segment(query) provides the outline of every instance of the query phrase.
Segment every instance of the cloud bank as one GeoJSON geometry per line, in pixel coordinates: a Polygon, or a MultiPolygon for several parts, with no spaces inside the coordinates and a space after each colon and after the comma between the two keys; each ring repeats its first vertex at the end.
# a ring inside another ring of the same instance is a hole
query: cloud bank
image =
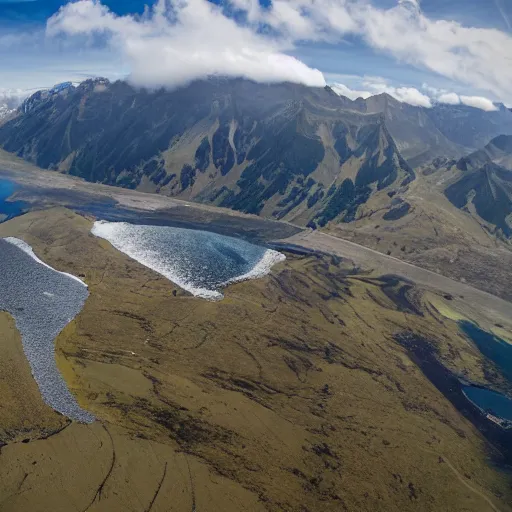
{"type": "Polygon", "coordinates": [[[92,0],[85,0],[68,4],[48,21],[46,34],[53,36],[64,33],[75,36],[87,35],[98,38],[106,37],[110,45],[128,59],[131,64],[130,80],[137,85],[154,87],[159,86],[176,86],[210,75],[239,76],[262,82],[286,81],[302,83],[311,86],[325,86],[325,80],[321,72],[306,65],[297,59],[284,53],[292,45],[285,39],[261,35],[250,26],[243,26],[224,14],[221,8],[204,0],[191,0],[171,2],[160,0],[153,9],[147,9],[144,17],[126,16],[117,16],[99,2],[92,0]]]}
{"type": "Polygon", "coordinates": [[[363,85],[367,90],[362,90],[352,89],[341,83],[335,83],[330,86],[337,93],[353,100],[360,98],[366,99],[372,96],[385,93],[391,96],[401,102],[415,106],[419,106],[428,108],[432,107],[432,102],[430,98],[415,88],[409,87],[396,87],[389,85],[384,81],[374,82],[365,81],[363,85]]]}
{"type": "Polygon", "coordinates": [[[29,96],[30,92],[20,89],[12,89],[0,88],[0,106],[3,106],[4,108],[11,109],[17,108],[26,97],[29,96]]]}
{"type": "MultiPolygon", "coordinates": [[[[130,63],[132,81],[141,85],[155,86],[160,85],[175,86],[200,77],[213,74],[245,77],[260,81],[292,81],[320,87],[326,83],[321,72],[288,55],[298,43],[319,42],[335,45],[348,37],[400,61],[489,93],[503,101],[512,103],[512,67],[510,57],[512,53],[512,36],[496,29],[467,27],[455,21],[430,19],[422,13],[418,0],[397,0],[395,6],[388,9],[376,6],[371,0],[275,0],[263,8],[257,0],[226,0],[219,6],[204,0],[160,0],[142,16],[117,16],[97,0],[82,0],[65,6],[47,22],[47,34],[52,37],[61,34],[69,36],[82,36],[105,42],[130,63]]],[[[426,106],[431,99],[417,89],[398,88],[392,93],[402,100],[426,106]]],[[[459,101],[491,108],[489,104],[468,97],[459,101]]]]}
{"type": "Polygon", "coordinates": [[[352,89],[346,85],[341,83],[334,83],[329,86],[338,94],[344,96],[352,100],[356,100],[356,99],[360,98],[367,99],[375,93],[366,90],[362,90],[352,89]]]}
{"type": "Polygon", "coordinates": [[[494,111],[498,110],[496,106],[488,99],[484,97],[474,96],[467,96],[461,95],[459,97],[462,104],[483,110],[488,111],[494,111]]]}
{"type": "Polygon", "coordinates": [[[487,111],[495,111],[499,109],[490,99],[480,96],[476,96],[460,95],[454,92],[446,91],[448,90],[430,87],[426,84],[423,84],[423,88],[435,102],[451,105],[457,105],[461,104],[487,111]]]}
{"type": "Polygon", "coordinates": [[[335,83],[330,86],[337,94],[348,97],[353,100],[360,98],[366,99],[372,96],[385,93],[401,102],[420,107],[430,108],[436,103],[452,105],[459,105],[461,104],[487,111],[494,111],[498,110],[497,106],[490,100],[484,97],[460,95],[456,93],[430,87],[426,84],[422,84],[424,92],[412,87],[396,87],[389,85],[383,78],[362,79],[362,85],[364,89],[352,89],[346,85],[341,83],[335,83]]]}

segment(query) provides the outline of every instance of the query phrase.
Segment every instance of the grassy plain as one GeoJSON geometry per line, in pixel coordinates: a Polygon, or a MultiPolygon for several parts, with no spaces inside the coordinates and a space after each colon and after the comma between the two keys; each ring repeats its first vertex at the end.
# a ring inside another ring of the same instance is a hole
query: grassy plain
{"type": "MultiPolygon", "coordinates": [[[[461,335],[455,322],[439,313],[417,289],[360,272],[348,261],[321,255],[298,256],[290,254],[267,278],[230,285],[223,301],[209,302],[190,296],[170,282],[114,249],[109,243],[90,234],[91,221],[62,208],[26,214],[0,226],[0,236],[18,236],[31,244],[39,257],[56,269],[82,276],[91,291],[83,310],[56,339],[56,357],[61,371],[80,404],[98,417],[92,425],[69,424],[50,410],[25,420],[22,406],[9,412],[13,431],[2,439],[6,444],[0,452],[0,511],[21,511],[255,511],[320,512],[337,511],[511,511],[512,494],[509,478],[488,463],[493,451],[476,430],[429,381],[395,340],[397,333],[412,332],[433,344],[445,365],[476,382],[486,382],[485,364],[476,349],[461,335]]],[[[27,372],[19,372],[19,382],[2,379],[2,404],[9,406],[23,399],[14,392],[35,386],[27,372]]],[[[18,336],[8,318],[0,317],[2,338],[19,351],[14,365],[23,367],[18,336]]],[[[0,425],[8,407],[0,410],[0,425]]]]}

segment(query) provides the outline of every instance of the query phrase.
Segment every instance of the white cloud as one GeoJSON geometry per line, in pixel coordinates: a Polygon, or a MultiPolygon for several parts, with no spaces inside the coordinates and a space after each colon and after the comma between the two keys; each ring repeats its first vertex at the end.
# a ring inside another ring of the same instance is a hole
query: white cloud
{"type": "Polygon", "coordinates": [[[460,100],[462,104],[476,108],[486,111],[494,111],[498,110],[496,106],[488,99],[484,97],[472,96],[465,96],[461,95],[460,100]]]}
{"type": "Polygon", "coordinates": [[[412,87],[394,87],[381,79],[375,78],[373,80],[367,78],[363,83],[364,86],[372,91],[372,95],[386,93],[403,103],[407,103],[414,106],[419,106],[429,108],[432,106],[431,99],[426,95],[422,93],[417,89],[412,87]]]}
{"type": "Polygon", "coordinates": [[[458,94],[454,93],[450,93],[446,92],[441,94],[437,97],[437,101],[444,104],[455,105],[457,105],[461,103],[460,97],[458,94]]]}
{"type": "MultiPolygon", "coordinates": [[[[212,73],[246,77],[262,81],[288,80],[313,85],[323,85],[322,73],[285,54],[299,41],[319,41],[335,44],[347,36],[361,40],[376,51],[385,53],[404,63],[424,69],[479,90],[483,90],[508,103],[512,102],[512,67],[510,57],[512,53],[512,35],[496,29],[468,27],[454,21],[430,19],[423,14],[419,0],[397,0],[393,8],[383,8],[375,5],[375,0],[273,0],[269,6],[262,7],[258,0],[224,0],[241,14],[236,21],[226,15],[221,8],[205,0],[161,0],[142,17],[116,16],[96,0],[83,0],[65,6],[48,21],[48,34],[92,35],[101,33],[131,63],[133,80],[145,85],[177,84],[212,73]]],[[[427,105],[427,97],[418,91],[406,89],[393,93],[406,101],[427,105]]]]}
{"type": "Polygon", "coordinates": [[[386,10],[376,8],[369,4],[363,11],[361,26],[361,36],[374,48],[386,52],[401,60],[413,65],[426,68],[445,77],[489,91],[501,98],[511,97],[512,67],[510,60],[512,53],[512,36],[498,30],[466,27],[454,21],[432,20],[423,15],[420,10],[407,9],[402,5],[386,10]]]}
{"type": "Polygon", "coordinates": [[[415,88],[409,87],[401,87],[397,88],[388,88],[385,92],[386,92],[400,101],[415,106],[419,106],[428,108],[432,107],[432,103],[429,97],[423,94],[415,88]]]}
{"type": "Polygon", "coordinates": [[[47,32],[50,36],[60,34],[100,36],[108,37],[109,44],[127,58],[131,64],[131,81],[138,85],[149,86],[178,86],[195,79],[215,74],[247,78],[263,82],[287,81],[303,83],[312,86],[325,86],[325,80],[321,72],[284,53],[291,45],[285,40],[262,35],[250,27],[237,24],[234,20],[224,15],[221,9],[205,0],[191,0],[168,2],[161,0],[140,19],[133,16],[117,16],[106,7],[93,0],[84,0],[77,3],[68,4],[48,21],[47,32]]]}
{"type": "Polygon", "coordinates": [[[427,94],[422,93],[418,89],[411,87],[396,87],[391,85],[381,78],[377,77],[360,77],[348,76],[352,81],[357,80],[364,89],[353,89],[344,84],[337,82],[333,83],[331,87],[336,93],[354,100],[360,97],[366,99],[372,96],[385,93],[391,96],[400,102],[420,107],[431,108],[434,103],[439,103],[453,105],[457,105],[462,104],[486,111],[494,111],[498,110],[492,101],[487,98],[479,96],[468,96],[462,95],[442,89],[431,87],[427,84],[423,84],[422,88],[427,94]]]}
{"type": "Polygon", "coordinates": [[[335,83],[330,86],[337,94],[344,96],[352,100],[355,100],[359,98],[367,99],[368,97],[372,96],[372,92],[368,91],[358,90],[354,90],[341,83],[335,83]]]}
{"type": "Polygon", "coordinates": [[[362,83],[366,90],[355,90],[350,88],[344,84],[340,83],[335,83],[330,86],[337,94],[347,97],[353,100],[360,98],[366,99],[372,96],[385,93],[391,96],[401,102],[415,106],[419,106],[428,108],[432,107],[431,99],[415,88],[409,87],[394,87],[382,81],[369,81],[367,80],[362,83]]]}
{"type": "Polygon", "coordinates": [[[0,88],[0,104],[6,108],[12,109],[18,107],[24,99],[30,95],[31,92],[20,89],[12,89],[0,88]]]}
{"type": "Polygon", "coordinates": [[[42,34],[40,30],[35,30],[30,32],[26,31],[22,31],[10,32],[0,34],[0,48],[19,48],[20,46],[33,44],[37,43],[40,39],[42,34]]]}
{"type": "Polygon", "coordinates": [[[444,89],[440,89],[428,86],[428,84],[423,84],[423,89],[428,92],[429,96],[435,101],[442,104],[457,105],[462,104],[486,111],[495,111],[499,109],[496,106],[490,99],[480,96],[474,96],[460,95],[454,92],[451,92],[444,89]]]}
{"type": "MultiPolygon", "coordinates": [[[[388,9],[380,8],[366,0],[288,0],[288,11],[293,8],[296,14],[305,19],[310,25],[306,31],[302,25],[295,35],[299,40],[305,32],[312,34],[311,39],[330,41],[349,34],[362,38],[370,47],[393,56],[397,59],[417,67],[424,68],[455,81],[488,91],[505,101],[512,101],[512,67],[510,59],[512,52],[512,36],[496,29],[468,27],[454,21],[444,20],[433,20],[424,15],[417,0],[398,0],[395,6],[388,9]]],[[[260,9],[262,21],[269,22],[268,13],[270,9],[260,9]]],[[[293,34],[294,23],[290,22],[287,27],[288,34],[293,34]]]]}
{"type": "MultiPolygon", "coordinates": [[[[278,13],[274,13],[272,7],[259,9],[261,21],[275,26],[275,18],[287,26],[287,33],[301,40],[305,34],[311,34],[309,39],[331,41],[349,34],[360,37],[372,48],[389,54],[402,61],[421,68],[425,68],[438,74],[479,89],[487,90],[503,100],[512,100],[512,67],[510,59],[512,52],[512,35],[495,29],[468,27],[454,21],[444,20],[433,20],[424,15],[417,0],[398,0],[396,6],[386,9],[377,7],[368,0],[288,0],[286,13],[294,12],[287,22],[278,13]]],[[[253,19],[258,8],[253,5],[253,19]]]]}

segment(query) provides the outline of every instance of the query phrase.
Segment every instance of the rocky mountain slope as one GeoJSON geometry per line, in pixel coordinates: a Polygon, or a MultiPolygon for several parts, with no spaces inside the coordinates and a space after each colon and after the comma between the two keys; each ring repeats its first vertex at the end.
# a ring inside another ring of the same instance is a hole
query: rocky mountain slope
{"type": "Polygon", "coordinates": [[[495,228],[498,233],[508,237],[512,236],[512,172],[493,163],[485,163],[482,167],[466,172],[454,183],[445,190],[446,197],[456,206],[478,216],[495,228]]]}
{"type": "Polygon", "coordinates": [[[512,136],[503,134],[493,139],[483,148],[478,150],[463,158],[462,157],[458,163],[459,169],[464,171],[477,169],[489,163],[494,163],[512,171],[512,136]]]}
{"type": "Polygon", "coordinates": [[[435,162],[426,168],[423,172],[434,173],[441,178],[439,182],[442,186],[445,195],[452,204],[462,210],[475,219],[489,232],[501,238],[509,238],[512,234],[512,136],[501,135],[495,138],[484,147],[463,158],[456,162],[448,160],[435,162]]]}
{"type": "Polygon", "coordinates": [[[386,94],[382,94],[363,100],[357,100],[362,111],[372,113],[380,113],[384,116],[386,124],[400,151],[412,167],[424,164],[439,156],[454,158],[465,156],[473,150],[477,150],[486,144],[494,137],[504,134],[512,134],[512,119],[511,112],[502,105],[497,105],[497,110],[488,112],[464,105],[449,105],[437,104],[430,108],[419,107],[400,102],[386,94]]]}
{"type": "MultiPolygon", "coordinates": [[[[438,247],[442,237],[437,236],[443,232],[452,233],[441,243],[450,242],[454,232],[465,232],[466,242],[483,229],[485,235],[483,239],[478,235],[478,245],[486,246],[486,238],[502,240],[509,243],[512,232],[512,136],[501,135],[491,140],[485,147],[459,159],[439,157],[424,165],[415,168],[416,178],[415,183],[397,190],[389,205],[372,196],[360,210],[360,214],[356,220],[363,221],[369,218],[377,227],[390,226],[396,231],[398,226],[409,225],[421,209],[425,215],[421,222],[414,221],[416,233],[424,232],[426,227],[432,225],[436,234],[437,241],[433,241],[430,247],[438,247]],[[453,208],[463,211],[463,217],[453,208]],[[438,212],[444,212],[441,217],[438,212]]],[[[416,240],[414,246],[427,248],[420,240],[416,240]]],[[[403,241],[409,240],[409,235],[403,241]]]]}
{"type": "Polygon", "coordinates": [[[257,214],[321,227],[331,220],[351,221],[363,215],[361,208],[372,196],[389,205],[392,196],[414,178],[414,173],[405,158],[417,163],[432,155],[461,156],[470,153],[477,141],[493,136],[496,130],[512,133],[512,114],[505,110],[486,112],[464,106],[450,107],[451,117],[441,105],[431,109],[414,107],[397,101],[385,94],[364,100],[351,101],[334,93],[330,88],[320,89],[291,84],[263,85],[244,80],[211,80],[195,82],[180,90],[148,92],[134,89],[126,83],[99,79],[86,81],[77,87],[67,84],[36,93],[23,104],[17,117],[0,126],[0,146],[43,167],[83,177],[87,180],[202,201],[257,214]],[[463,129],[471,120],[472,129],[465,136],[463,129]]]}
{"type": "Polygon", "coordinates": [[[512,278],[511,228],[512,224],[512,171],[501,165],[495,164],[493,160],[505,163],[507,156],[507,142],[512,138],[501,136],[493,140],[486,148],[460,160],[438,157],[431,162],[415,169],[416,179],[408,186],[397,191],[390,204],[386,204],[373,197],[361,208],[361,215],[351,224],[332,223],[326,228],[333,234],[455,279],[469,282],[474,286],[512,301],[512,296],[508,284],[512,278]]]}
{"type": "Polygon", "coordinates": [[[384,194],[392,187],[403,186],[414,178],[414,172],[400,155],[381,115],[358,112],[350,100],[338,96],[329,89],[318,89],[290,84],[262,85],[243,80],[211,80],[192,83],[188,87],[171,92],[161,91],[151,93],[134,89],[124,82],[86,81],[78,87],[67,86],[56,93],[38,93],[24,103],[17,118],[0,127],[0,144],[6,149],[47,168],[83,177],[87,180],[198,200],[232,208],[246,212],[322,225],[335,218],[351,220],[358,209],[371,195],[384,194]]]}
{"type": "MultiPolygon", "coordinates": [[[[190,199],[311,226],[323,226],[330,221],[352,221],[365,215],[370,198],[381,207],[399,206],[393,198],[415,178],[411,165],[439,155],[458,158],[475,150],[477,141],[490,139],[498,133],[512,133],[512,114],[506,109],[488,112],[464,106],[420,108],[401,103],[386,95],[352,101],[335,93],[329,88],[310,88],[295,84],[264,85],[244,80],[219,79],[195,82],[179,90],[150,92],[135,89],[123,82],[111,83],[104,79],[88,80],[77,87],[68,83],[35,94],[22,105],[17,116],[0,126],[0,146],[46,168],[82,177],[87,180],[190,199]]],[[[402,206],[390,216],[407,213],[402,206]]]]}

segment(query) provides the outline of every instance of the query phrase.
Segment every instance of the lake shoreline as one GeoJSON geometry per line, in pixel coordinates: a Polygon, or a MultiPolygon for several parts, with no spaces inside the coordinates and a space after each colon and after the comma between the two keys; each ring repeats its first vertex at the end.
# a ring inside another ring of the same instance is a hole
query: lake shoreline
{"type": "Polygon", "coordinates": [[[395,341],[405,348],[409,356],[433,385],[452,403],[455,408],[475,426],[494,449],[489,455],[495,464],[508,470],[512,469],[512,430],[503,428],[494,422],[489,420],[480,408],[467,399],[463,391],[463,385],[460,379],[440,362],[437,356],[436,348],[427,340],[408,332],[395,335],[395,341]]]}
{"type": "Polygon", "coordinates": [[[195,296],[209,300],[223,300],[222,289],[234,283],[262,277],[270,273],[273,266],[286,258],[282,253],[241,239],[218,234],[210,231],[164,226],[115,222],[101,220],[94,223],[91,232],[95,236],[106,240],[118,250],[145,266],[162,275],[174,284],[195,296]]]}

